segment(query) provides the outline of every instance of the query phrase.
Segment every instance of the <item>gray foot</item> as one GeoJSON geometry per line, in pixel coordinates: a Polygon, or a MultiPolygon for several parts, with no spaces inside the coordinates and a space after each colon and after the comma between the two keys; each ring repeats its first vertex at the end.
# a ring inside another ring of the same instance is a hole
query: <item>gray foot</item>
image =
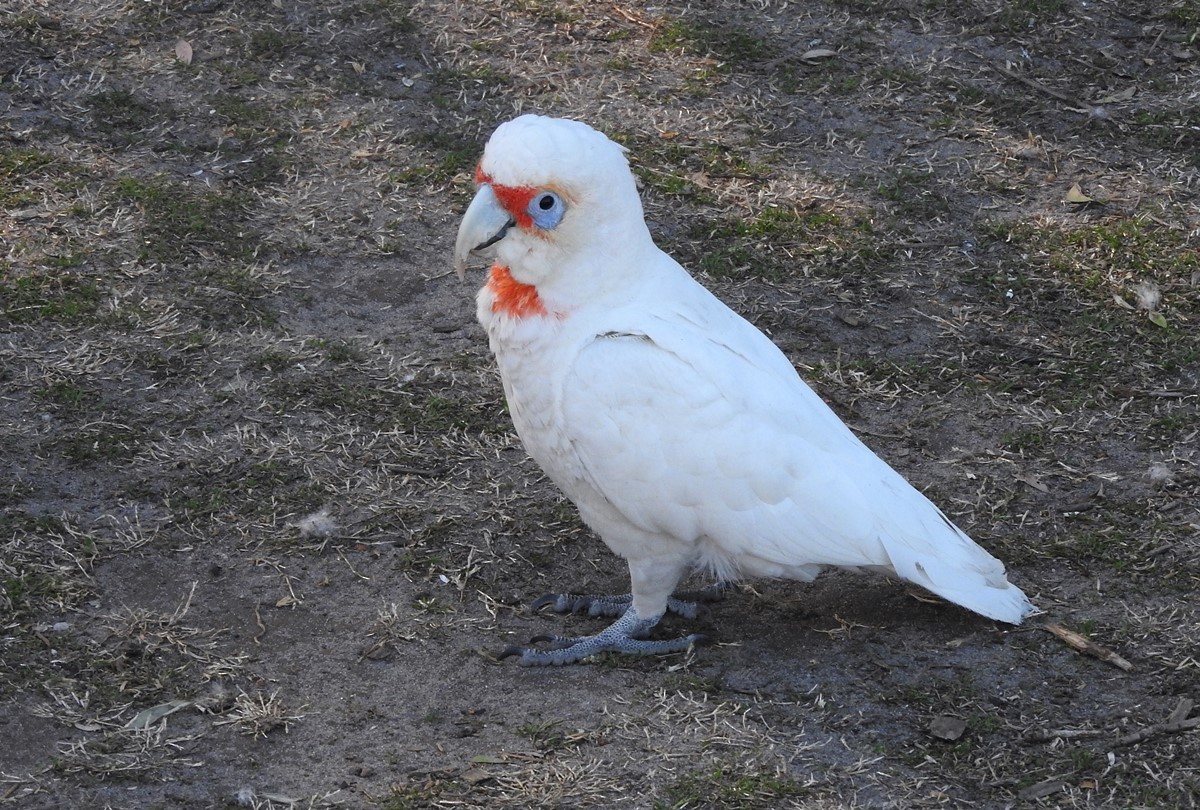
{"type": "Polygon", "coordinates": [[[643,638],[658,622],[660,617],[642,618],[629,606],[620,618],[606,629],[595,635],[575,638],[552,636],[540,636],[533,638],[532,643],[547,642],[551,649],[542,650],[511,645],[500,654],[498,658],[519,657],[519,663],[524,666],[562,665],[576,662],[604,652],[613,652],[637,655],[652,655],[684,651],[703,640],[703,634],[693,634],[680,638],[657,641],[647,640],[643,638]]]}
{"type": "MultiPolygon", "coordinates": [[[[545,594],[531,604],[531,609],[535,612],[547,607],[560,614],[572,613],[581,615],[615,617],[623,615],[632,602],[631,594],[613,595],[564,594],[545,594]]],[[[708,603],[720,600],[734,585],[727,581],[720,581],[701,590],[684,594],[688,599],[670,598],[667,603],[667,611],[688,619],[694,619],[698,611],[698,603],[708,603]]]]}
{"type": "MultiPolygon", "coordinates": [[[[589,595],[569,594],[546,594],[534,601],[530,607],[535,612],[549,606],[554,612],[562,614],[572,613],[597,617],[616,617],[624,615],[632,603],[631,594],[615,595],[589,595]]],[[[667,610],[687,619],[695,619],[698,610],[697,603],[670,598],[667,604],[667,610]]]]}

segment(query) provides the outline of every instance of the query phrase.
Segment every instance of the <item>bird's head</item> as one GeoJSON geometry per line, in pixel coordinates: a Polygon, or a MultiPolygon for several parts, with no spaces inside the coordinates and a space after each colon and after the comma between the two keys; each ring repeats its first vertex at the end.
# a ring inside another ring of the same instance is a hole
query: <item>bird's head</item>
{"type": "Polygon", "coordinates": [[[634,179],[624,155],[624,149],[594,129],[578,121],[526,115],[500,125],[490,137],[476,172],[477,192],[460,225],[455,248],[455,269],[462,278],[471,256],[492,259],[498,268],[504,268],[518,284],[534,286],[539,293],[562,297],[597,292],[597,285],[619,283],[620,279],[603,277],[631,249],[650,241],[634,179]]]}

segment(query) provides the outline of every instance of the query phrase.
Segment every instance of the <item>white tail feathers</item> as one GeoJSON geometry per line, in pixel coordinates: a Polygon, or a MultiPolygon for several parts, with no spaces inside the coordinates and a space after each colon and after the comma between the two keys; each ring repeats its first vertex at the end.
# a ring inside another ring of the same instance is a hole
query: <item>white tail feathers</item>
{"type": "Polygon", "coordinates": [[[896,575],[923,587],[937,595],[986,617],[1013,624],[1020,624],[1025,617],[1037,611],[1024,592],[1006,579],[1004,565],[950,524],[962,542],[938,546],[939,556],[922,555],[909,545],[894,538],[881,538],[896,575]]]}

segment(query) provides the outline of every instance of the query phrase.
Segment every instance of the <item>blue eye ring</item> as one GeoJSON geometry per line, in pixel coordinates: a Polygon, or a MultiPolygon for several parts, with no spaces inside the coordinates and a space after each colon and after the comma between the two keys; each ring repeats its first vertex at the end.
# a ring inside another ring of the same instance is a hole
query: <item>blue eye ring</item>
{"type": "Polygon", "coordinates": [[[565,215],[566,209],[565,203],[559,194],[549,190],[543,190],[534,194],[527,207],[527,213],[535,225],[541,230],[551,230],[559,225],[565,215]]]}

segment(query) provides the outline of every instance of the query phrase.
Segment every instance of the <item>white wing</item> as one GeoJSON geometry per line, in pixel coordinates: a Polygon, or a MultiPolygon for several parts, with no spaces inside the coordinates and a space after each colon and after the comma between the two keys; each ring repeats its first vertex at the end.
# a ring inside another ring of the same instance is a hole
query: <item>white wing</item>
{"type": "Polygon", "coordinates": [[[695,544],[701,561],[748,574],[809,579],[824,565],[883,567],[984,615],[1015,623],[1032,609],[1024,595],[1004,578],[1004,566],[957,529],[937,508],[860,442],[798,375],[773,343],[689,278],[675,277],[673,301],[660,301],[653,315],[635,306],[625,322],[640,322],[599,335],[581,350],[563,388],[563,408],[569,438],[590,481],[623,516],[640,529],[695,544]]]}

